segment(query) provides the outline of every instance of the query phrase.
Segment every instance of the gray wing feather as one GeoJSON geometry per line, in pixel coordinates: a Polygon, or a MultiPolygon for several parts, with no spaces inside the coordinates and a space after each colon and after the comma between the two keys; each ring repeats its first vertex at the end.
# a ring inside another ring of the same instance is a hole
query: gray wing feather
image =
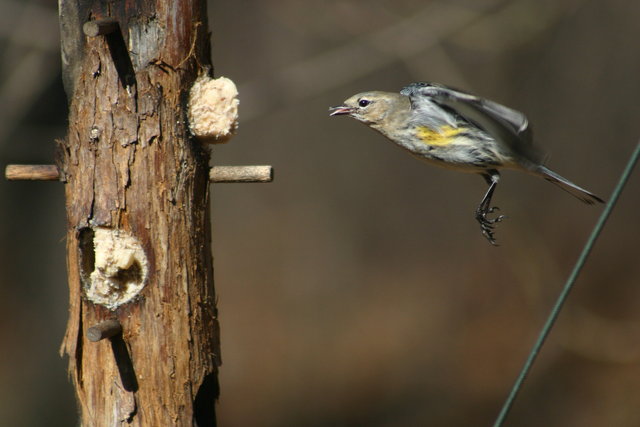
{"type": "Polygon", "coordinates": [[[430,101],[454,111],[463,118],[479,127],[492,136],[507,144],[511,150],[523,160],[527,160],[534,163],[539,163],[544,155],[532,145],[532,133],[526,116],[522,113],[490,100],[484,99],[468,93],[437,84],[420,82],[413,83],[402,89],[401,94],[409,97],[414,110],[422,110],[421,104],[430,101]]]}

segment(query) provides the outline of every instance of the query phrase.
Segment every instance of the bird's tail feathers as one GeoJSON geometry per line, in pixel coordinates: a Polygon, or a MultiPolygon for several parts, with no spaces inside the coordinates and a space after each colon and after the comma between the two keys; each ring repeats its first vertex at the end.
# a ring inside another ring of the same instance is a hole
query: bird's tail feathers
{"type": "Polygon", "coordinates": [[[547,181],[551,182],[580,200],[588,204],[600,203],[604,203],[604,200],[589,191],[582,188],[543,166],[539,166],[538,171],[547,181]]]}

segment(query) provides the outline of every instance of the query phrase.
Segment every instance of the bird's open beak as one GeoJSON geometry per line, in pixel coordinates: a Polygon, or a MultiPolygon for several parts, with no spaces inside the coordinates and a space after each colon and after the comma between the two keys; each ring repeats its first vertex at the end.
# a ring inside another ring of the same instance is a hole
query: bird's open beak
{"type": "Polygon", "coordinates": [[[350,114],[353,110],[352,108],[344,105],[340,105],[342,106],[338,106],[330,107],[329,111],[331,112],[329,116],[341,115],[345,115],[350,114]]]}

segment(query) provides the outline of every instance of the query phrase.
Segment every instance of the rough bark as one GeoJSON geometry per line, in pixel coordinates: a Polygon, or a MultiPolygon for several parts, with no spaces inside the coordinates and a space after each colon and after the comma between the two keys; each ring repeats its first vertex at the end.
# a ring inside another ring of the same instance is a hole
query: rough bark
{"type": "Polygon", "coordinates": [[[205,0],[170,0],[114,2],[60,0],[64,81],[70,101],[69,135],[59,145],[59,170],[66,187],[68,272],[70,295],[69,323],[61,350],[69,356],[69,372],[76,390],[82,426],[140,425],[151,426],[215,425],[214,404],[218,394],[217,367],[220,363],[218,323],[216,313],[210,240],[208,151],[190,138],[185,122],[186,94],[196,75],[210,69],[210,62],[205,0]],[[129,302],[112,309],[93,302],[87,296],[91,273],[96,266],[95,229],[119,230],[138,240],[146,257],[146,279],[141,292],[129,302]],[[87,339],[86,330],[107,319],[119,320],[123,333],[94,343],[87,339]],[[119,29],[111,34],[86,37],[81,26],[89,19],[113,18],[119,22],[119,29]]]}

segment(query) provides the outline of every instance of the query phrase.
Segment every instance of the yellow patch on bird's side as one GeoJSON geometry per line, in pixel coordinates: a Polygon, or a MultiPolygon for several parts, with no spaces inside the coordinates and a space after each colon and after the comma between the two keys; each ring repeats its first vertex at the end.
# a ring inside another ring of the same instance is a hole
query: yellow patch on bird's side
{"type": "Polygon", "coordinates": [[[444,125],[439,130],[435,130],[426,126],[420,126],[416,128],[416,134],[419,139],[426,144],[436,146],[445,146],[451,143],[455,140],[455,136],[461,133],[463,129],[444,125]]]}

